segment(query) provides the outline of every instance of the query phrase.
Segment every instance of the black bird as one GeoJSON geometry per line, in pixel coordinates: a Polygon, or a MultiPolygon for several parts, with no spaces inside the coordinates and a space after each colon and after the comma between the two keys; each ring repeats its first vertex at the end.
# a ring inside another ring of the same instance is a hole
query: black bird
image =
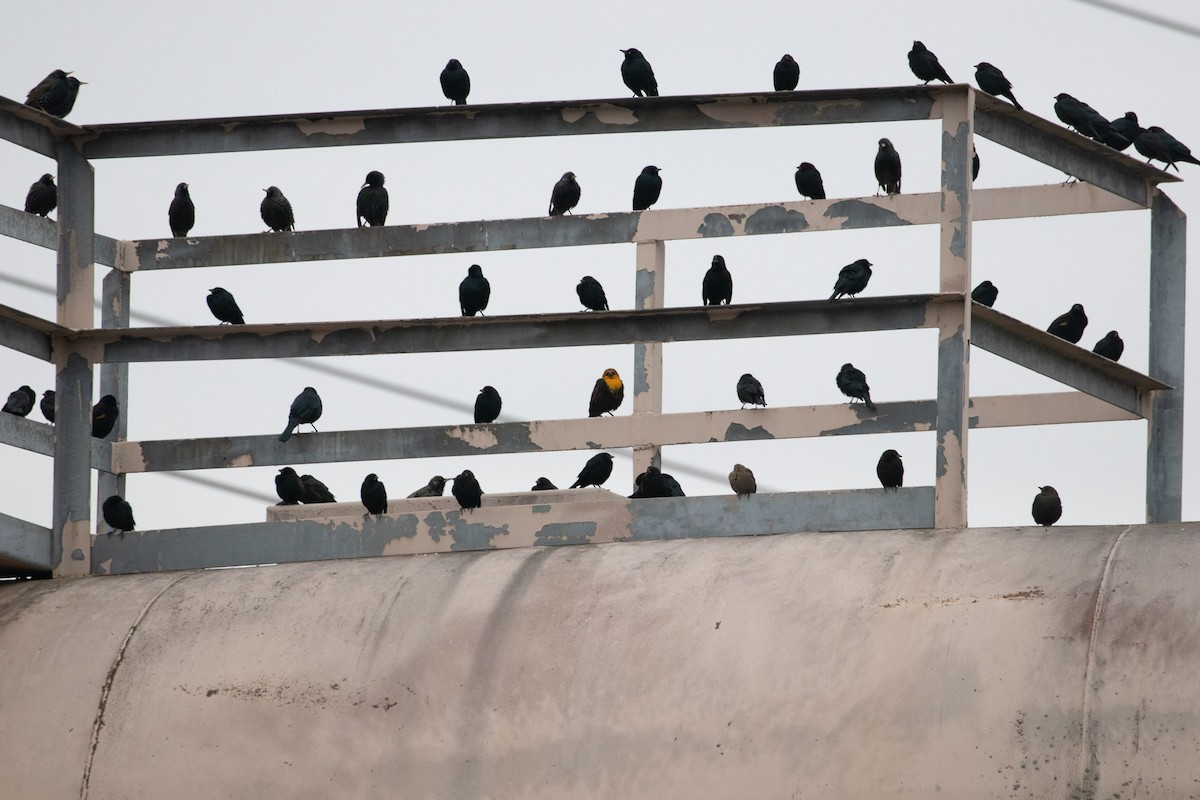
{"type": "Polygon", "coordinates": [[[380,171],[372,170],[366,176],[365,181],[358,193],[356,203],[357,224],[361,229],[364,225],[375,226],[384,226],[389,209],[389,201],[388,190],[384,187],[385,177],[380,171]]]}
{"type": "Polygon", "coordinates": [[[589,417],[598,417],[605,413],[610,414],[618,408],[623,401],[624,393],[624,385],[615,369],[610,368],[605,370],[601,378],[597,379],[589,402],[589,417]]]}
{"type": "Polygon", "coordinates": [[[468,270],[468,274],[459,285],[459,294],[460,308],[463,316],[474,316],[487,308],[490,298],[490,282],[483,276],[482,269],[479,265],[471,265],[468,270]]]}
{"type": "Polygon", "coordinates": [[[1047,332],[1072,343],[1078,343],[1082,336],[1084,330],[1088,323],[1088,319],[1081,304],[1074,304],[1069,311],[1056,318],[1047,329],[1047,332]]]}
{"type": "Polygon", "coordinates": [[[634,48],[620,50],[624,55],[624,60],[621,67],[621,75],[626,86],[637,96],[655,97],[659,95],[658,86],[652,67],[639,50],[634,48]]]}
{"type": "Polygon", "coordinates": [[[585,488],[589,486],[601,487],[611,475],[613,468],[613,457],[610,453],[602,452],[590,458],[582,469],[574,483],[568,488],[585,488]]]}
{"type": "Polygon", "coordinates": [[[632,207],[635,211],[647,209],[658,201],[662,187],[662,180],[659,175],[660,167],[649,165],[644,168],[636,179],[633,194],[632,207]]]}
{"type": "Polygon", "coordinates": [[[114,529],[108,533],[118,532],[122,535],[126,532],[135,531],[135,523],[131,505],[119,495],[112,495],[105,500],[102,505],[102,515],[106,524],[114,529]]]}
{"type": "Polygon", "coordinates": [[[435,474],[426,485],[407,496],[410,498],[435,497],[442,497],[447,479],[442,476],[435,474]]]}
{"type": "Polygon", "coordinates": [[[800,69],[797,63],[790,54],[785,54],[774,67],[773,77],[774,91],[794,91],[798,85],[800,69]]]}
{"type": "Polygon", "coordinates": [[[39,109],[53,116],[64,118],[73,108],[81,85],[86,83],[71,76],[71,73],[58,69],[52,72],[28,93],[25,105],[39,109]]]}
{"type": "Polygon", "coordinates": [[[474,409],[474,420],[476,424],[490,423],[495,421],[501,412],[502,402],[501,396],[495,388],[489,385],[483,387],[479,392],[476,399],[474,409]]]}
{"type": "Polygon", "coordinates": [[[376,474],[372,473],[366,476],[361,486],[360,493],[360,498],[367,511],[364,518],[369,515],[379,515],[387,513],[388,499],[385,485],[379,480],[376,474]]]}
{"type": "Polygon", "coordinates": [[[855,399],[862,399],[869,411],[876,412],[876,407],[870,399],[869,386],[866,381],[865,374],[849,363],[845,363],[841,368],[836,378],[836,383],[840,391],[845,395],[851,398],[851,403],[855,399]]]}
{"type": "Polygon", "coordinates": [[[878,144],[878,150],[874,165],[876,178],[881,189],[889,195],[901,193],[901,178],[902,172],[900,156],[888,138],[881,138],[878,144]]]}
{"type": "Polygon", "coordinates": [[[977,179],[980,169],[980,159],[976,151],[973,148],[972,155],[972,181],[977,179]]]}
{"type": "Polygon", "coordinates": [[[301,393],[296,396],[290,407],[287,425],[278,440],[285,443],[300,424],[312,424],[314,432],[316,431],[314,423],[321,417],[323,410],[322,401],[314,387],[304,387],[301,393]]]}
{"type": "Polygon", "coordinates": [[[110,434],[117,422],[119,415],[119,410],[116,398],[110,394],[103,395],[92,410],[92,434],[94,438],[104,439],[110,434]]]}
{"type": "Polygon", "coordinates": [[[54,390],[46,390],[43,395],[39,404],[40,409],[42,414],[49,422],[54,423],[55,419],[55,396],[56,394],[54,390]]]}
{"type": "Polygon", "coordinates": [[[721,255],[714,255],[712,262],[702,281],[702,299],[704,305],[711,305],[730,304],[732,296],[732,278],[721,255]]]}
{"type": "Polygon", "coordinates": [[[212,314],[223,324],[231,324],[240,325],[245,324],[243,315],[233,295],[222,287],[214,287],[206,298],[206,302],[212,314]]]}
{"type": "Polygon", "coordinates": [[[998,295],[998,289],[988,280],[984,280],[974,288],[971,294],[972,300],[989,307],[993,307],[998,295]]]}
{"type": "Polygon", "coordinates": [[[278,187],[272,186],[264,190],[266,194],[260,205],[260,214],[263,220],[271,230],[276,232],[291,231],[295,229],[293,210],[290,203],[278,187]]]}
{"type": "Polygon", "coordinates": [[[31,411],[37,399],[33,389],[27,385],[23,385],[9,394],[6,402],[1,411],[25,418],[31,411]]]}
{"type": "Polygon", "coordinates": [[[277,494],[281,501],[278,505],[292,505],[300,503],[303,493],[303,487],[300,477],[293,468],[289,466],[281,469],[275,477],[275,486],[277,494]]]}
{"type": "Polygon", "coordinates": [[[454,478],[451,491],[463,510],[473,509],[481,507],[481,500],[483,492],[478,481],[470,470],[465,470],[454,478]]]}
{"type": "Polygon", "coordinates": [[[812,163],[802,162],[797,168],[795,175],[795,182],[798,192],[803,196],[809,199],[826,199],[822,176],[818,170],[812,163]]]}
{"type": "Polygon", "coordinates": [[[440,83],[443,94],[455,104],[460,105],[466,104],[466,100],[470,92],[470,79],[468,73],[457,59],[450,59],[440,74],[440,83]]]}
{"type": "Polygon", "coordinates": [[[581,196],[581,188],[576,179],[575,173],[567,171],[556,183],[553,188],[548,212],[548,216],[558,216],[570,211],[578,204],[581,196]]]}
{"type": "Polygon", "coordinates": [[[595,311],[608,311],[609,309],[605,292],[601,284],[593,276],[584,276],[577,285],[576,290],[580,301],[587,309],[595,311]]]}
{"type": "Polygon", "coordinates": [[[746,373],[739,378],[736,388],[737,396],[744,410],[746,404],[757,406],[766,407],[765,395],[762,384],[751,373],[746,373]]]}
{"type": "Polygon", "coordinates": [[[52,174],[44,174],[39,180],[30,186],[25,201],[25,212],[45,217],[57,207],[57,189],[52,174]]]}
{"type": "Polygon", "coordinates": [[[947,84],[954,83],[948,75],[933,52],[928,50],[922,42],[914,41],[911,49],[908,54],[908,62],[911,70],[915,76],[926,84],[933,80],[939,80],[947,84]]]}
{"type": "Polygon", "coordinates": [[[300,501],[305,504],[322,503],[331,503],[336,502],[334,495],[323,482],[311,475],[300,475],[301,491],[300,501]]]}
{"type": "Polygon", "coordinates": [[[859,259],[854,262],[841,268],[829,301],[835,300],[843,296],[855,296],[866,288],[872,275],[871,262],[865,259],[859,259]]]}
{"type": "Polygon", "coordinates": [[[885,489],[897,489],[903,485],[904,468],[901,455],[895,449],[887,449],[881,454],[876,470],[878,478],[885,489]]]}
{"type": "MultiPolygon", "coordinates": [[[[668,476],[664,475],[659,468],[650,465],[646,471],[635,478],[635,490],[630,499],[642,498],[673,497],[674,488],[679,485],[673,479],[667,480],[668,476]]],[[[683,495],[681,488],[679,497],[683,495]]]]}
{"type": "Polygon", "coordinates": [[[1059,119],[1070,128],[1083,135],[1098,140],[1098,134],[1093,125],[1094,109],[1070,95],[1065,93],[1059,93],[1055,98],[1054,110],[1059,119]]]}
{"type": "Polygon", "coordinates": [[[1053,486],[1041,486],[1032,503],[1032,515],[1035,522],[1047,528],[1055,523],[1061,517],[1062,511],[1061,499],[1053,486]]]}
{"type": "Polygon", "coordinates": [[[1096,343],[1093,352],[1114,361],[1119,361],[1124,349],[1124,343],[1116,330],[1111,330],[1106,336],[1096,343]]]}
{"type": "Polygon", "coordinates": [[[1000,69],[987,62],[981,62],[975,66],[975,76],[978,86],[985,92],[994,96],[1005,97],[1010,100],[1015,107],[1019,109],[1023,108],[1012,93],[1012,84],[1000,69]]]}
{"type": "Polygon", "coordinates": [[[173,237],[185,237],[195,224],[195,207],[190,195],[188,183],[182,182],[177,185],[172,201],[169,206],[168,215],[169,226],[173,237]]]}
{"type": "Polygon", "coordinates": [[[547,478],[543,477],[539,477],[531,489],[531,491],[538,491],[557,490],[558,488],[547,478]]]}
{"type": "Polygon", "coordinates": [[[1117,135],[1127,142],[1124,146],[1115,149],[1123,150],[1134,142],[1142,130],[1139,124],[1137,116],[1134,112],[1130,111],[1121,117],[1110,121],[1110,124],[1117,135]]]}
{"type": "Polygon", "coordinates": [[[1190,149],[1159,126],[1152,126],[1142,131],[1135,139],[1134,145],[1138,152],[1147,157],[1148,161],[1157,160],[1162,161],[1166,164],[1166,168],[1173,167],[1179,172],[1177,162],[1182,161],[1195,164],[1200,163],[1191,153],[1190,149]]]}

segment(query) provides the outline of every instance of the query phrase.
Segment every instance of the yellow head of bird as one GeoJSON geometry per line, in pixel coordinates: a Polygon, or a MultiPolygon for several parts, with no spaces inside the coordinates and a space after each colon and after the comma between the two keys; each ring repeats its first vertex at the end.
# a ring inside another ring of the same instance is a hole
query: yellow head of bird
{"type": "Polygon", "coordinates": [[[604,370],[603,379],[610,390],[614,392],[624,386],[616,370],[611,368],[604,370]]]}

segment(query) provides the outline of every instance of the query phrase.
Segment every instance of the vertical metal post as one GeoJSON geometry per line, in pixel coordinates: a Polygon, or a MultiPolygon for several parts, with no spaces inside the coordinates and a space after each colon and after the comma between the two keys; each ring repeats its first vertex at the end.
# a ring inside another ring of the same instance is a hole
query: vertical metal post
{"type": "MultiPolygon", "coordinates": [[[[101,325],[105,328],[128,328],[130,320],[131,275],[113,268],[102,280],[103,294],[101,313],[101,325]]],[[[129,367],[127,363],[101,364],[100,371],[100,395],[111,394],[117,399],[120,412],[112,439],[119,441],[126,440],[128,420],[128,373],[129,367]]],[[[106,465],[99,465],[97,489],[97,500],[101,501],[114,494],[125,496],[126,475],[109,472],[106,465]]],[[[97,523],[97,533],[101,529],[97,523]]]]}
{"type": "MultiPolygon", "coordinates": [[[[55,577],[90,574],[90,505],[92,366],[85,355],[73,350],[63,340],[55,341],[54,360],[56,371],[56,412],[53,481],[53,516],[51,560],[55,577]]],[[[91,166],[70,143],[60,141],[57,154],[59,190],[57,260],[57,320],[60,325],[76,329],[94,328],[94,173],[91,166]]]]}
{"type": "Polygon", "coordinates": [[[1186,216],[1165,194],[1155,189],[1151,204],[1150,322],[1149,341],[1149,376],[1174,386],[1174,390],[1154,392],[1149,401],[1146,492],[1146,517],[1148,523],[1179,522],[1182,516],[1184,405],[1186,250],[1186,216]]]}
{"type": "MultiPolygon", "coordinates": [[[[663,370],[662,343],[635,343],[633,386],[633,413],[638,414],[662,414],[662,382],[663,370]]],[[[662,240],[636,243],[636,267],[635,304],[637,309],[663,308],[664,304],[665,260],[665,246],[662,240]]],[[[652,465],[661,468],[661,450],[659,446],[646,444],[634,448],[634,474],[639,474],[652,465]]]]}
{"type": "Polygon", "coordinates": [[[944,293],[962,293],[962,302],[939,304],[937,410],[934,520],[936,528],[957,528],[967,526],[967,439],[969,416],[969,381],[971,217],[970,208],[974,104],[974,91],[966,87],[963,92],[945,96],[942,101],[942,151],[939,289],[944,293]]]}

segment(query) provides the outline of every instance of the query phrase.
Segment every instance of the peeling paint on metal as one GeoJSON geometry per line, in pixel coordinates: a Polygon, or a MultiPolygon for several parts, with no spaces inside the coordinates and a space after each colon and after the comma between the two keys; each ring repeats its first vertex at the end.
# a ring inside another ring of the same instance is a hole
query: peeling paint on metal
{"type": "Polygon", "coordinates": [[[71,558],[76,561],[83,561],[86,557],[82,549],[75,548],[71,553],[71,558]]]}
{"type": "Polygon", "coordinates": [[[461,512],[450,512],[445,516],[452,527],[449,534],[454,543],[450,549],[454,551],[463,551],[487,549],[493,549],[493,539],[498,536],[507,536],[510,532],[507,524],[498,527],[470,521],[470,511],[465,515],[461,512]]]}
{"type": "Polygon", "coordinates": [[[697,232],[701,237],[722,237],[734,235],[734,228],[727,216],[719,213],[710,213],[705,216],[703,223],[698,227],[697,232]]]}
{"type": "Polygon", "coordinates": [[[462,441],[474,449],[485,450],[495,447],[498,443],[498,439],[492,428],[486,425],[472,425],[470,426],[459,426],[448,430],[447,435],[450,439],[462,441]]]}
{"type": "Polygon", "coordinates": [[[590,543],[597,530],[597,524],[593,522],[567,522],[546,524],[535,533],[535,540],[537,545],[574,545],[590,543]]]}
{"type": "Polygon", "coordinates": [[[125,272],[132,272],[139,270],[139,260],[136,242],[128,240],[116,240],[115,245],[115,268],[125,272]]]}
{"type": "Polygon", "coordinates": [[[136,441],[113,443],[112,449],[112,471],[119,474],[147,472],[147,463],[145,459],[141,443],[136,441]]]}
{"type": "Polygon", "coordinates": [[[739,98],[733,102],[720,101],[698,104],[696,107],[699,112],[708,118],[733,125],[752,125],[758,127],[778,125],[778,106],[765,104],[760,100],[752,98],[739,98]]]}
{"type": "Polygon", "coordinates": [[[636,114],[630,109],[610,104],[596,104],[563,108],[561,112],[562,119],[569,124],[575,124],[585,119],[589,116],[594,116],[597,121],[606,125],[635,125],[638,121],[636,114]]]}
{"type": "Polygon", "coordinates": [[[319,119],[307,119],[299,118],[294,120],[294,124],[304,136],[323,135],[337,136],[357,134],[365,130],[365,118],[360,116],[319,119]]]}
{"type": "Polygon", "coordinates": [[[849,199],[830,204],[825,214],[828,219],[843,219],[855,218],[858,227],[880,227],[903,226],[912,225],[910,221],[902,218],[894,211],[882,207],[874,202],[869,202],[857,199],[849,199]]]}
{"type": "Polygon", "coordinates": [[[744,230],[747,235],[800,232],[809,227],[804,214],[776,205],[764,207],[750,215],[745,224],[744,230]]]}
{"type": "Polygon", "coordinates": [[[249,467],[254,465],[254,459],[252,455],[247,453],[237,456],[230,461],[229,466],[232,467],[249,467]]]}
{"type": "Polygon", "coordinates": [[[757,426],[753,428],[749,428],[739,423],[731,423],[728,427],[725,433],[725,441],[737,441],[770,440],[776,438],[772,433],[761,426],[757,426]]]}

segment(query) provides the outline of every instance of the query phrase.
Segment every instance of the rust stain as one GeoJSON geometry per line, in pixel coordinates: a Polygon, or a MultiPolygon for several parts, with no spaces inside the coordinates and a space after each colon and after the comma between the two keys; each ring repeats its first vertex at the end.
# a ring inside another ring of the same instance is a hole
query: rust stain
{"type": "Polygon", "coordinates": [[[1000,600],[1027,600],[1044,598],[1046,593],[1041,589],[1036,587],[1031,589],[994,596],[989,599],[1000,600]]]}

